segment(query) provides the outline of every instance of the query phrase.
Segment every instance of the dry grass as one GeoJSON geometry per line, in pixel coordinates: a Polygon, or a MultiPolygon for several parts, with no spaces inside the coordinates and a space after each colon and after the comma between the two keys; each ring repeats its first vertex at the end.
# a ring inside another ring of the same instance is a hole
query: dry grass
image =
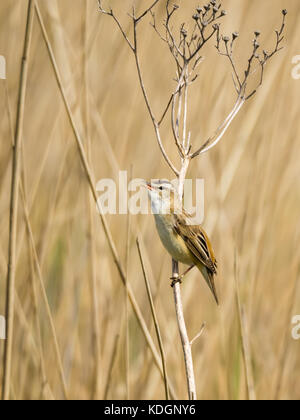
{"type": "MultiPolygon", "coordinates": [[[[291,78],[292,56],[299,54],[300,29],[297,24],[300,14],[298,0],[240,0],[224,0],[224,7],[230,12],[224,25],[228,30],[240,30],[240,61],[247,52],[243,47],[254,29],[260,29],[266,43],[273,43],[272,31],[280,21],[280,9],[289,9],[286,47],[267,68],[263,87],[251,102],[246,104],[218,147],[192,163],[188,177],[205,177],[206,193],[206,214],[204,226],[212,238],[220,266],[218,286],[222,304],[219,310],[214,304],[207,288],[196,271],[191,273],[182,288],[186,319],[190,337],[194,337],[206,322],[205,331],[193,345],[198,397],[202,399],[248,399],[244,360],[245,345],[257,399],[300,398],[300,361],[299,342],[291,340],[291,314],[300,314],[299,267],[300,202],[299,157],[299,104],[300,82],[291,78]],[[236,302],[236,279],[239,285],[239,298],[247,340],[241,340],[240,322],[236,302]]],[[[39,282],[40,276],[44,283],[53,319],[70,398],[126,398],[126,306],[124,289],[96,211],[90,212],[89,187],[37,18],[34,23],[24,120],[22,175],[26,201],[19,200],[15,313],[11,397],[16,399],[59,398],[63,396],[53,336],[39,282]],[[33,237],[26,228],[27,211],[33,237]]],[[[170,173],[159,152],[137,81],[133,59],[112,22],[97,12],[97,0],[58,1],[38,0],[41,11],[75,121],[87,151],[95,178],[118,178],[118,169],[133,171],[134,176],[144,178],[169,177],[170,173]]],[[[128,255],[128,279],[158,350],[154,326],[135,241],[138,231],[143,239],[144,257],[162,337],[170,382],[179,398],[187,397],[182,353],[169,281],[171,266],[169,259],[158,242],[153,220],[146,216],[132,216],[128,251],[127,216],[109,216],[107,221],[124,267],[128,255]]],[[[0,5],[0,53],[7,59],[7,81],[0,80],[1,101],[0,198],[0,314],[4,314],[7,259],[12,150],[8,98],[13,123],[16,117],[18,85],[26,16],[25,1],[5,0],[0,5]]],[[[197,87],[192,93],[190,123],[194,141],[200,144],[215,128],[232,106],[234,97],[228,68],[223,59],[208,47],[197,87]]],[[[164,398],[164,383],[130,306],[128,320],[129,344],[129,394],[131,398],[164,398]]],[[[147,87],[156,112],[160,112],[173,85],[170,58],[146,20],[141,33],[142,65],[147,87]]],[[[125,26],[131,0],[115,1],[116,9],[125,26]]],[[[176,162],[176,151],[166,125],[163,131],[168,153],[176,162]]],[[[0,341],[0,354],[2,358],[4,343],[0,341]]]]}

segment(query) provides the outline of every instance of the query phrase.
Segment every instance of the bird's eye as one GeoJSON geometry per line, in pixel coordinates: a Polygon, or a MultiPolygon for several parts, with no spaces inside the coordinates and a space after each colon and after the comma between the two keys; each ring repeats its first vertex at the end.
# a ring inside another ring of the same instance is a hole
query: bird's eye
{"type": "Polygon", "coordinates": [[[162,185],[161,187],[160,185],[159,190],[162,191],[163,189],[162,185]]]}

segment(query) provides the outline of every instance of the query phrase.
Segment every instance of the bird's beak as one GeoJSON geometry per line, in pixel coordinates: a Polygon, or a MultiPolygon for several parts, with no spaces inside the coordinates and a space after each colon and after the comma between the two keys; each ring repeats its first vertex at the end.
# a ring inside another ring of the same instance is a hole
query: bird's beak
{"type": "Polygon", "coordinates": [[[149,190],[151,190],[149,191],[153,190],[153,188],[150,182],[145,182],[145,187],[149,190]]]}

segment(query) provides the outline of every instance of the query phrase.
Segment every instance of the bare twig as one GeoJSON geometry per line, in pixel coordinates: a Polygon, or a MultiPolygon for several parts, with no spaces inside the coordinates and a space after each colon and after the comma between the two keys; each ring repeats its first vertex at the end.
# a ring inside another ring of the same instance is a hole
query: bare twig
{"type": "Polygon", "coordinates": [[[141,264],[144,278],[147,292],[148,298],[150,305],[152,315],[156,333],[159,345],[160,352],[161,354],[162,364],[164,375],[164,381],[166,400],[169,400],[169,389],[167,373],[165,353],[159,326],[158,320],[155,309],[151,291],[150,285],[146,271],[144,261],[142,254],[141,248],[138,237],[136,241],[141,264]]]}
{"type": "Polygon", "coordinates": [[[195,337],[190,341],[190,345],[192,346],[202,335],[205,329],[206,325],[207,324],[203,323],[199,332],[200,333],[197,333],[195,337]]]}
{"type": "Polygon", "coordinates": [[[251,54],[246,67],[243,73],[243,77],[239,75],[233,55],[233,47],[239,35],[237,32],[234,32],[231,37],[225,36],[220,34],[220,28],[218,24],[214,24],[217,38],[216,48],[221,56],[227,57],[230,63],[232,70],[232,76],[235,89],[237,93],[237,100],[231,112],[213,135],[195,152],[191,153],[191,160],[200,154],[208,151],[218,144],[227,130],[231,123],[246,101],[253,97],[263,82],[265,65],[274,55],[282,49],[281,44],[284,38],[282,34],[284,30],[287,11],[283,9],[282,14],[282,23],[280,29],[275,31],[276,35],[276,41],[274,49],[269,54],[267,51],[263,50],[262,54],[259,54],[260,45],[258,41],[260,35],[260,31],[255,31],[251,54]],[[247,92],[247,88],[251,75],[257,70],[253,68],[256,62],[258,63],[260,70],[260,77],[257,86],[249,92],[247,92]]]}
{"type": "Polygon", "coordinates": [[[100,12],[109,16],[111,16],[117,25],[119,29],[125,40],[133,52],[134,48],[131,42],[127,36],[120,22],[111,9],[107,11],[104,9],[103,9],[101,0],[98,0],[99,8],[100,12]]]}
{"type": "Polygon", "coordinates": [[[196,157],[200,154],[204,153],[216,146],[223,136],[229,127],[231,123],[240,110],[244,104],[245,103],[245,99],[239,96],[233,108],[221,125],[220,125],[212,136],[202,145],[200,149],[191,154],[191,159],[195,158],[196,157]]]}
{"type": "Polygon", "coordinates": [[[137,23],[145,16],[150,12],[152,12],[152,10],[160,0],[155,0],[151,6],[142,13],[141,13],[139,17],[136,18],[137,23]]]}
{"type": "MultiPolygon", "coordinates": [[[[171,112],[172,117],[171,121],[173,136],[175,141],[175,145],[177,146],[179,154],[181,158],[184,158],[184,151],[179,138],[178,127],[178,115],[176,119],[175,119],[176,99],[176,94],[173,95],[172,106],[172,114],[171,112]]],[[[181,87],[180,87],[178,92],[179,96],[179,103],[178,110],[180,110],[181,106],[181,87]]]]}
{"type": "Polygon", "coordinates": [[[162,123],[169,109],[174,97],[175,93],[173,93],[170,98],[164,111],[161,118],[160,119],[158,123],[158,125],[159,127],[162,123]]]}
{"type": "Polygon", "coordinates": [[[14,145],[13,150],[12,173],[11,189],[10,210],[9,244],[8,257],[7,289],[6,294],[6,310],[7,332],[7,338],[5,342],[4,353],[4,362],[3,381],[2,396],[3,400],[8,400],[10,395],[11,371],[13,336],[14,312],[14,300],[15,286],[16,264],[16,250],[17,228],[18,205],[19,195],[20,167],[20,155],[23,130],[24,112],[28,70],[28,59],[30,51],[32,29],[33,25],[34,5],[34,0],[29,0],[27,10],[27,19],[25,31],[25,37],[20,76],[18,99],[16,124],[14,145]]]}
{"type": "MultiPolygon", "coordinates": [[[[133,42],[130,41],[124,31],[120,22],[111,9],[108,11],[103,8],[100,0],[99,1],[99,8],[100,12],[110,16],[113,18],[126,41],[132,51],[134,55],[140,86],[142,91],[145,103],[153,125],[156,136],[157,142],[164,158],[171,170],[178,176],[179,172],[171,161],[163,145],[161,137],[160,129],[159,127],[161,123],[163,118],[157,120],[153,113],[143,79],[139,59],[138,50],[137,27],[138,23],[142,20],[142,18],[151,13],[153,8],[160,0],[156,0],[152,5],[137,17],[133,9],[131,16],[133,28],[133,42]]],[[[169,107],[169,104],[166,109],[166,111],[169,107]]]]}

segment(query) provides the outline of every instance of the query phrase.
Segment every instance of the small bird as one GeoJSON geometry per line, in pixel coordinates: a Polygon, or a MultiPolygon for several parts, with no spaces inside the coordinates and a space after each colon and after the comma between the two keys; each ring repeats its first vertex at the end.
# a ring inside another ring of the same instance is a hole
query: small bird
{"type": "Polygon", "coordinates": [[[164,180],[160,180],[150,183],[146,182],[146,186],[150,197],[151,205],[155,220],[158,233],[163,244],[166,249],[175,261],[191,266],[180,277],[173,279],[172,286],[176,281],[181,281],[184,276],[195,266],[200,270],[216,301],[219,305],[214,279],[214,277],[217,273],[217,262],[211,244],[207,235],[203,229],[199,226],[191,225],[191,217],[183,208],[178,193],[174,187],[169,181],[164,180]]]}

